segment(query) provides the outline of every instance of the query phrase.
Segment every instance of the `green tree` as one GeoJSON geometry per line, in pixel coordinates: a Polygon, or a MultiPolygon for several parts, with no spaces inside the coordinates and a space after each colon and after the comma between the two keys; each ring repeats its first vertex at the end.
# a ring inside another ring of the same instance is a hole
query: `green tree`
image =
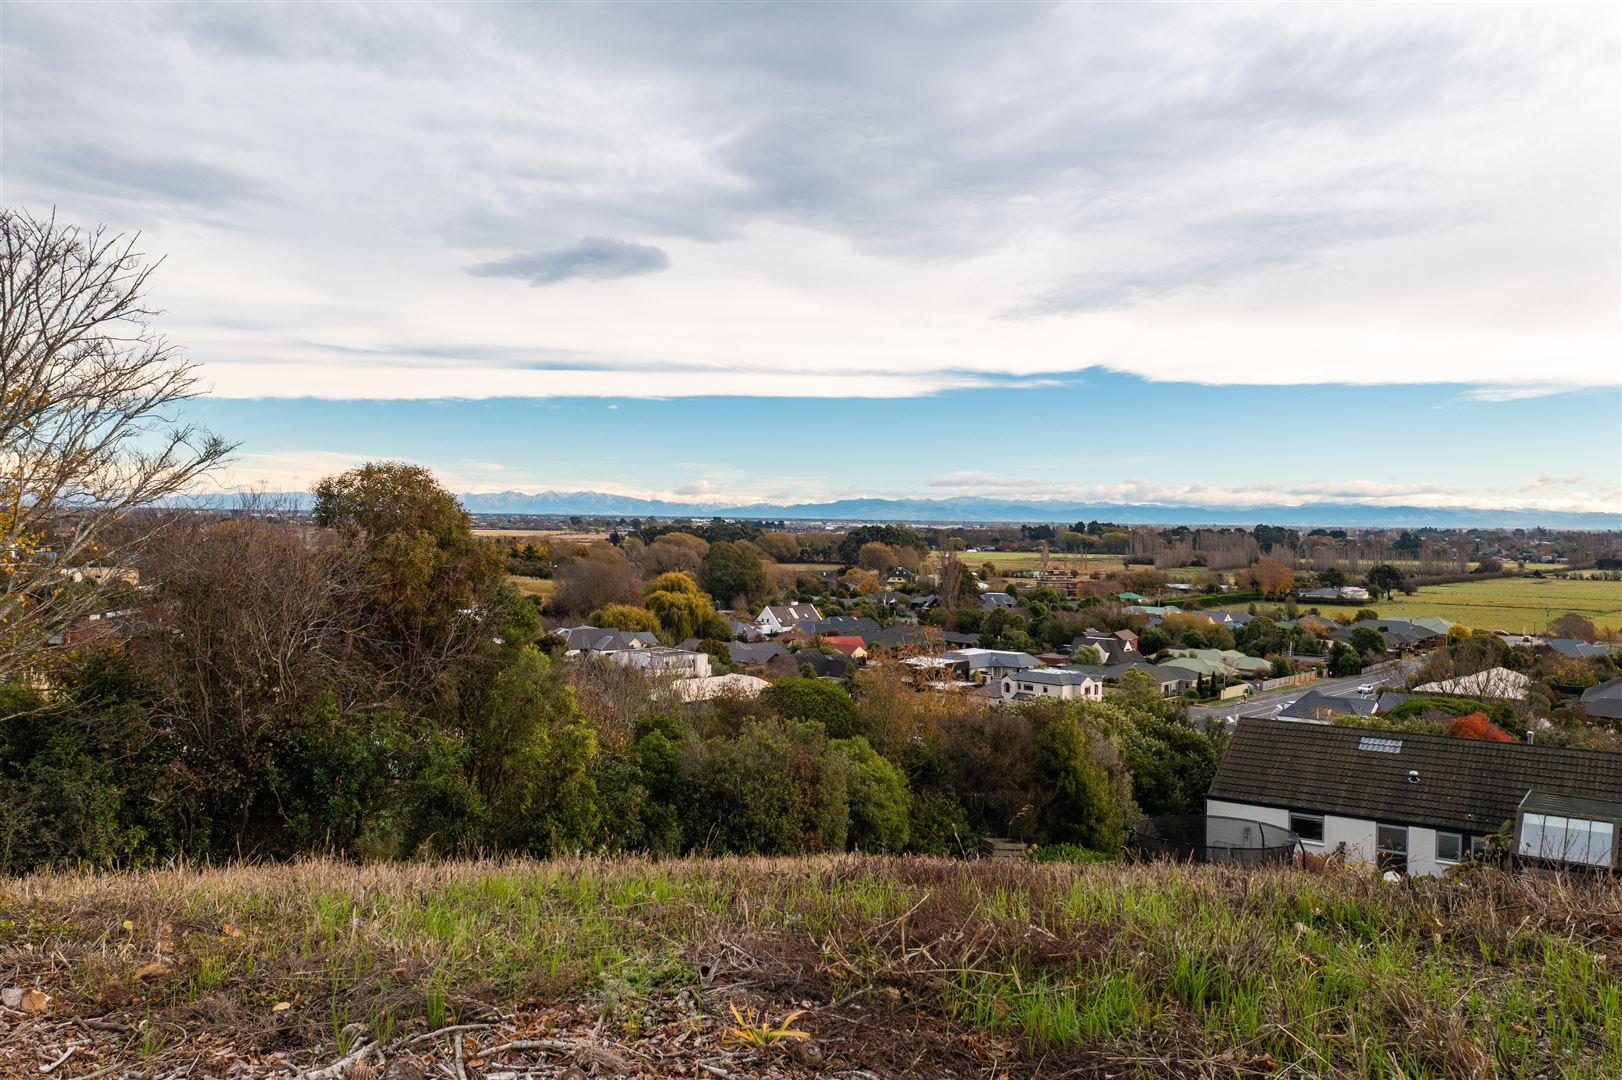
{"type": "Polygon", "coordinates": [[[1358,627],[1354,628],[1350,636],[1350,646],[1365,657],[1374,657],[1382,655],[1386,652],[1386,648],[1383,636],[1376,630],[1370,627],[1358,627]]]}
{"type": "Polygon", "coordinates": [[[1405,587],[1406,579],[1402,571],[1398,568],[1389,564],[1379,564],[1369,570],[1365,578],[1365,586],[1376,595],[1383,593],[1389,601],[1392,597],[1394,592],[1405,587]]]}
{"type": "Polygon", "coordinates": [[[1099,733],[1090,733],[1084,729],[1079,711],[1073,708],[1028,710],[1034,729],[1034,763],[1043,802],[1036,808],[1039,838],[1047,842],[1073,842],[1095,850],[1115,851],[1124,843],[1126,821],[1121,800],[1105,764],[1112,755],[1088,743],[1105,738],[1099,733]]]}
{"type": "Polygon", "coordinates": [[[472,535],[469,519],[453,495],[425,468],[401,462],[371,462],[315,484],[314,522],[356,545],[365,554],[370,605],[382,632],[375,642],[396,652],[401,672],[431,677],[464,674],[466,655],[479,650],[486,639],[478,624],[494,607],[512,604],[517,597],[504,584],[503,558],[497,545],[482,543],[472,535]]]}
{"type": "Polygon", "coordinates": [[[844,850],[849,818],[846,758],[829,752],[826,736],[818,725],[804,722],[749,721],[735,738],[712,737],[696,752],[690,751],[683,768],[690,778],[684,786],[688,837],[693,846],[723,854],[786,854],[844,850]]]}
{"type": "Polygon", "coordinates": [[[713,596],[728,598],[752,598],[764,595],[767,589],[767,577],[760,557],[750,548],[736,542],[722,541],[712,545],[705,554],[700,567],[700,580],[705,590],[713,596]]]}
{"type": "Polygon", "coordinates": [[[598,811],[592,770],[598,751],[595,732],[577,707],[572,691],[552,668],[549,659],[533,646],[525,646],[513,662],[496,675],[470,738],[470,765],[476,791],[488,812],[490,845],[503,850],[531,850],[545,855],[590,843],[596,832],[598,811]]]}
{"type": "Polygon", "coordinates": [[[849,693],[836,683],[814,678],[790,678],[779,680],[762,691],[759,699],[762,705],[787,720],[802,720],[817,723],[831,738],[842,739],[867,733],[861,730],[861,718],[849,693]]]}
{"type": "Polygon", "coordinates": [[[905,777],[898,768],[874,750],[864,737],[831,741],[830,748],[845,757],[848,777],[849,828],[847,842],[852,849],[873,853],[897,852],[904,849],[909,839],[909,813],[910,795],[905,777]]]}

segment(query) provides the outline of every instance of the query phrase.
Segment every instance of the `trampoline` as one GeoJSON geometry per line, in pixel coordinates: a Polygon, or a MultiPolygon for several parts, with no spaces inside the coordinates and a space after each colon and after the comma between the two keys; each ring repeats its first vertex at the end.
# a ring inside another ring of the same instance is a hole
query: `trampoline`
{"type": "Polygon", "coordinates": [[[1147,857],[1163,857],[1179,861],[1247,865],[1259,865],[1291,862],[1300,846],[1299,836],[1284,827],[1254,820],[1198,815],[1147,818],[1132,825],[1133,840],[1138,852],[1147,857]]]}

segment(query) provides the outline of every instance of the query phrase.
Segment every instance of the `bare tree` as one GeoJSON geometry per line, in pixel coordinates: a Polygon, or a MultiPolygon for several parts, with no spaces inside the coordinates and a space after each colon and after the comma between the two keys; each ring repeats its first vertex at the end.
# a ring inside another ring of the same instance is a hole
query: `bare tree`
{"type": "Polygon", "coordinates": [[[102,574],[69,585],[74,567],[120,565],[165,518],[141,519],[140,510],[184,490],[228,455],[231,447],[208,432],[177,421],[170,407],[201,392],[194,366],[148,324],[157,312],[146,303],[147,279],[156,265],[135,249],[137,237],[69,226],[0,208],[0,679],[18,673],[58,629],[100,604],[99,588],[119,576],[102,574]]]}

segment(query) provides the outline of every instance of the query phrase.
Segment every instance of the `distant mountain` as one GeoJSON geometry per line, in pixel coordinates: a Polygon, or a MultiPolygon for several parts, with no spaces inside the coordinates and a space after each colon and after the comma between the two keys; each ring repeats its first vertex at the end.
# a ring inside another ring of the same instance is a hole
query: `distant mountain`
{"type": "MultiPolygon", "coordinates": [[[[902,521],[924,523],[1068,523],[1080,520],[1102,520],[1125,524],[1253,526],[1259,524],[1318,527],[1548,528],[1597,531],[1622,529],[1622,514],[1515,509],[1439,508],[1338,503],[1317,503],[1298,506],[1268,505],[1217,508],[1194,505],[1089,503],[1055,500],[1016,500],[981,497],[897,499],[859,498],[816,503],[772,504],[731,504],[653,500],[593,491],[505,492],[460,494],[464,507],[472,514],[638,517],[713,517],[837,521],[902,521]]],[[[227,509],[240,504],[240,495],[191,496],[182,504],[227,509]]],[[[311,498],[306,492],[262,495],[261,502],[307,509],[311,498]]]]}

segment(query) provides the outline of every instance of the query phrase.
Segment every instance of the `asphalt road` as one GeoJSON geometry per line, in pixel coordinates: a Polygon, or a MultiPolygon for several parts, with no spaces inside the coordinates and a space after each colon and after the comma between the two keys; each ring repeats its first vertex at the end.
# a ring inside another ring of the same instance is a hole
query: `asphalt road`
{"type": "Polygon", "coordinates": [[[1368,669],[1360,675],[1325,679],[1218,704],[1190,707],[1189,716],[1197,725],[1214,727],[1219,724],[1230,726],[1239,719],[1250,717],[1275,717],[1288,705],[1312,691],[1333,697],[1359,698],[1357,687],[1365,684],[1401,686],[1409,673],[1423,662],[1419,659],[1406,659],[1368,669]]]}

